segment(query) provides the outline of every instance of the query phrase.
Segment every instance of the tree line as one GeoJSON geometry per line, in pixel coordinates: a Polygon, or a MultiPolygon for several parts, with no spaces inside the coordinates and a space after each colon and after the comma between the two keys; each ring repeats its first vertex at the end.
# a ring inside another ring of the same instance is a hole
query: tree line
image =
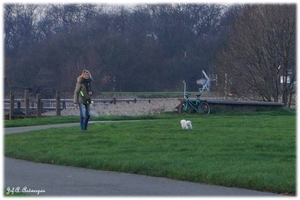
{"type": "Polygon", "coordinates": [[[245,96],[245,90],[251,90],[252,97],[270,101],[277,100],[274,95],[269,99],[260,93],[273,93],[277,83],[278,96],[287,91],[291,84],[286,84],[286,88],[280,87],[278,82],[272,83],[271,79],[278,81],[279,74],[295,69],[295,5],[234,5],[228,6],[217,4],[142,4],[131,6],[96,4],[5,4],[4,7],[5,91],[28,89],[33,95],[39,93],[44,97],[52,97],[56,90],[67,93],[72,94],[77,76],[85,68],[90,70],[94,79],[93,90],[98,94],[103,91],[126,91],[130,92],[151,91],[177,91],[182,90],[182,80],[187,80],[188,90],[198,90],[197,79],[202,78],[201,70],[218,75],[218,87],[214,90],[224,91],[225,84],[224,75],[228,75],[232,90],[236,95],[245,96]],[[245,84],[237,72],[246,72],[243,68],[247,66],[255,71],[247,71],[252,77],[260,71],[270,70],[263,75],[267,81],[256,82],[259,87],[275,87],[267,91],[259,91],[254,87],[249,87],[245,77],[245,84]],[[278,77],[274,77],[275,73],[270,67],[281,66],[278,77]],[[235,86],[240,79],[244,89],[238,90],[235,86]],[[253,52],[257,55],[251,59],[253,52]],[[283,31],[289,31],[289,36],[283,31]]]}

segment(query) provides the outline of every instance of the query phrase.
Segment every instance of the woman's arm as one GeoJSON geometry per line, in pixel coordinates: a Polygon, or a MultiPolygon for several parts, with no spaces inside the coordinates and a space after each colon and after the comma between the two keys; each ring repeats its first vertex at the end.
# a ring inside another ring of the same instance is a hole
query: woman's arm
{"type": "Polygon", "coordinates": [[[79,94],[81,88],[81,84],[78,82],[77,82],[75,87],[74,94],[73,102],[74,104],[78,104],[78,100],[79,94]]]}

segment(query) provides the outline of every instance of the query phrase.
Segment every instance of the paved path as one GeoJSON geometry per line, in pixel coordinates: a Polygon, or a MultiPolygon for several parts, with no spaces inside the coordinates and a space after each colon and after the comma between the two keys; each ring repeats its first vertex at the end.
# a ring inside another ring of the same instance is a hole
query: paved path
{"type": "MultiPolygon", "coordinates": [[[[19,133],[32,131],[37,130],[47,129],[52,128],[63,127],[78,126],[79,128],[79,122],[77,123],[72,123],[58,124],[46,125],[32,126],[16,127],[8,128],[4,128],[4,133],[7,134],[19,133]]],[[[129,122],[136,122],[141,120],[123,120],[121,121],[90,121],[89,124],[96,123],[112,123],[129,122]]]]}
{"type": "MultiPolygon", "coordinates": [[[[194,196],[259,196],[282,196],[276,194],[251,190],[218,186],[174,180],[170,179],[123,173],[104,171],[72,167],[38,163],[4,157],[4,164],[5,170],[4,187],[14,189],[19,188],[19,191],[25,190],[28,195],[59,196],[146,196],[194,196]]],[[[78,125],[78,123],[71,123],[69,124],[51,125],[31,127],[11,128],[5,128],[5,134],[21,132],[54,127],[71,126],[78,125]]]]}

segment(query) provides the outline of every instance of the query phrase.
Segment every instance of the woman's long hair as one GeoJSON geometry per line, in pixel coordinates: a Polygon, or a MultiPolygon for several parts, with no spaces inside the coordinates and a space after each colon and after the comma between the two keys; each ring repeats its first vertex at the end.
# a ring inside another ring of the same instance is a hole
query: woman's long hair
{"type": "Polygon", "coordinates": [[[84,69],[81,74],[82,76],[84,73],[88,73],[91,80],[92,79],[93,80],[92,76],[90,72],[88,70],[84,69]]]}

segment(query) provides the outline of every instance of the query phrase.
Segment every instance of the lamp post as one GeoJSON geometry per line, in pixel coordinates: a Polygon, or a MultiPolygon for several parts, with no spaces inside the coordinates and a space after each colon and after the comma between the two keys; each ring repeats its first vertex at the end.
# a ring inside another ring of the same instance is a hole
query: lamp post
{"type": "Polygon", "coordinates": [[[186,82],[187,81],[183,80],[184,89],[184,93],[183,98],[185,98],[186,92],[186,82]]]}

